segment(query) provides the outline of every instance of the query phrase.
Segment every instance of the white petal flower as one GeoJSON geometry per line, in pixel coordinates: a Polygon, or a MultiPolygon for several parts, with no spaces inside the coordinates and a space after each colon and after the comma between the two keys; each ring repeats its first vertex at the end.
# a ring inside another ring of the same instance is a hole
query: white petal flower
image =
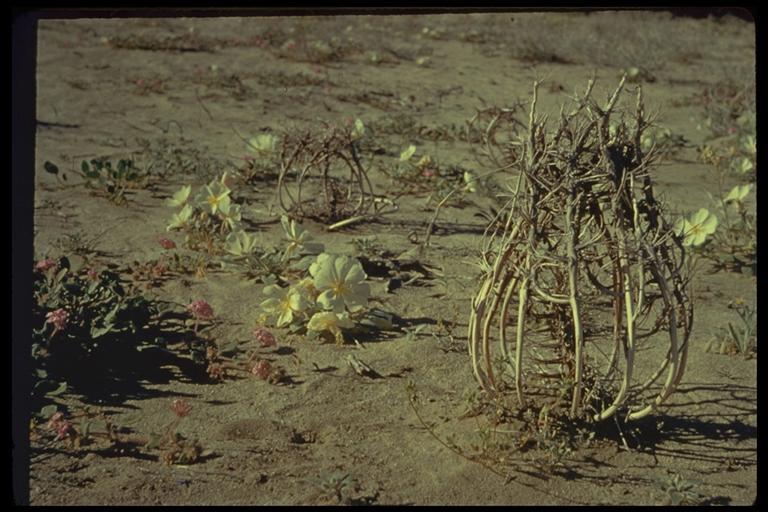
{"type": "Polygon", "coordinates": [[[346,312],[340,314],[328,311],[315,313],[310,319],[307,325],[307,330],[317,332],[329,332],[333,334],[338,344],[342,344],[344,340],[341,328],[350,328],[354,325],[346,312]]]}
{"type": "Polygon", "coordinates": [[[345,307],[352,312],[361,310],[366,306],[370,292],[370,286],[364,281],[367,277],[359,261],[354,258],[323,253],[318,258],[310,267],[309,271],[313,278],[315,287],[320,293],[317,302],[321,307],[340,313],[344,311],[345,307]]]}
{"type": "Polygon", "coordinates": [[[313,242],[311,234],[293,220],[289,220],[287,216],[282,216],[281,221],[288,243],[283,256],[284,260],[287,260],[298,254],[318,254],[324,250],[323,243],[313,242]]]}
{"type": "Polygon", "coordinates": [[[751,189],[751,184],[741,185],[742,186],[737,185],[733,187],[723,200],[726,203],[733,201],[734,202],[741,202],[747,196],[751,189]]]}
{"type": "Polygon", "coordinates": [[[703,244],[706,240],[707,236],[715,232],[718,224],[718,218],[703,207],[691,217],[690,220],[684,219],[678,220],[675,226],[675,232],[679,235],[684,237],[683,245],[688,246],[697,246],[703,244]]]}
{"type": "Polygon", "coordinates": [[[410,160],[411,157],[415,154],[416,150],[416,146],[414,145],[410,145],[409,147],[400,154],[400,161],[404,162],[410,160]]]}
{"type": "Polygon", "coordinates": [[[191,191],[191,185],[186,185],[188,186],[184,186],[178,191],[169,199],[166,202],[167,205],[173,207],[178,207],[186,205],[191,191]]]}
{"type": "Polygon", "coordinates": [[[240,230],[231,232],[227,238],[224,247],[227,252],[236,256],[245,256],[253,253],[256,245],[256,239],[241,229],[240,230]]]}
{"type": "Polygon", "coordinates": [[[204,192],[200,198],[200,202],[211,208],[211,213],[216,214],[219,209],[219,205],[228,197],[231,191],[228,187],[219,181],[213,181],[206,186],[204,192]]]}
{"type": "Polygon", "coordinates": [[[282,288],[277,285],[269,285],[263,289],[264,295],[271,297],[261,303],[260,307],[269,315],[277,318],[276,325],[278,327],[289,325],[294,321],[294,318],[303,314],[310,304],[304,294],[299,290],[292,287],[286,288],[282,288]]]}
{"type": "Polygon", "coordinates": [[[183,227],[191,218],[193,213],[193,209],[191,205],[186,204],[181,211],[173,215],[171,221],[167,227],[167,231],[169,231],[183,227]]]}

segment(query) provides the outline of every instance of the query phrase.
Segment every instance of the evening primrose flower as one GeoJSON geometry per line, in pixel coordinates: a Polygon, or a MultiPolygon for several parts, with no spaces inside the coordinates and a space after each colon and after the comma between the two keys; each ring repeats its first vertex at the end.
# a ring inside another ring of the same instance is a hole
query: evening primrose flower
{"type": "Polygon", "coordinates": [[[276,150],[277,140],[275,136],[271,134],[265,133],[264,134],[260,134],[248,141],[248,147],[260,156],[264,156],[274,152],[276,150]]]}
{"type": "Polygon", "coordinates": [[[345,306],[352,312],[357,311],[365,307],[370,293],[370,286],[364,281],[367,277],[359,261],[354,258],[323,253],[319,255],[317,259],[309,268],[310,275],[314,278],[314,284],[317,290],[321,292],[317,299],[317,303],[322,307],[340,313],[344,311],[345,306]]]}
{"type": "Polygon", "coordinates": [[[277,285],[269,285],[264,288],[263,293],[270,298],[262,302],[260,306],[264,311],[273,316],[277,317],[276,327],[281,327],[289,325],[293,322],[294,318],[302,314],[309,306],[309,302],[303,294],[298,290],[292,287],[286,288],[282,288],[277,285]]]}
{"type": "Polygon", "coordinates": [[[216,214],[219,209],[222,202],[226,202],[225,198],[228,198],[231,191],[228,187],[219,181],[213,181],[207,185],[203,193],[201,202],[210,206],[212,214],[216,214]]]}
{"type": "Polygon", "coordinates": [[[413,155],[415,154],[416,150],[416,146],[411,144],[408,148],[401,153],[399,158],[401,162],[404,162],[410,160],[413,155]]]}
{"type": "Polygon", "coordinates": [[[281,223],[289,243],[284,252],[283,259],[287,260],[296,254],[316,254],[324,251],[324,244],[312,241],[312,235],[293,220],[289,220],[287,216],[281,216],[281,223]]]}
{"type": "Polygon", "coordinates": [[[747,184],[741,186],[737,185],[727,194],[723,200],[725,203],[734,202],[741,203],[748,194],[751,189],[751,184],[747,184]]]}
{"type": "Polygon", "coordinates": [[[181,211],[173,215],[170,223],[167,228],[167,231],[169,231],[183,227],[191,218],[193,213],[193,209],[191,205],[186,204],[181,211]]]}
{"type": "Polygon", "coordinates": [[[229,196],[224,196],[218,205],[219,216],[225,226],[231,231],[235,228],[237,222],[241,221],[241,210],[239,205],[231,203],[229,196]]]}
{"type": "Polygon", "coordinates": [[[674,231],[679,235],[684,237],[683,241],[683,245],[688,246],[698,246],[704,243],[708,235],[714,233],[718,224],[718,218],[703,207],[691,217],[690,220],[683,218],[679,219],[675,224],[674,231]]]}
{"type": "Polygon", "coordinates": [[[186,205],[191,191],[191,184],[183,187],[178,191],[169,199],[167,200],[166,205],[173,207],[178,207],[186,205]]]}
{"type": "Polygon", "coordinates": [[[231,232],[226,239],[224,248],[228,252],[236,256],[245,256],[254,252],[256,244],[256,239],[241,229],[240,230],[231,232]]]}
{"type": "Polygon", "coordinates": [[[342,328],[350,328],[354,325],[347,313],[340,314],[328,311],[315,313],[307,324],[307,330],[317,332],[329,332],[333,334],[338,344],[344,343],[343,335],[341,331],[342,328]]]}

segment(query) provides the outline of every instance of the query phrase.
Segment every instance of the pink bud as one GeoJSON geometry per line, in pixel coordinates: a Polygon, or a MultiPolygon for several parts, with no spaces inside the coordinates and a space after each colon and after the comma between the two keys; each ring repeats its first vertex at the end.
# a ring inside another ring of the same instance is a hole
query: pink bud
{"type": "Polygon", "coordinates": [[[56,268],[59,264],[54,259],[49,257],[39,261],[35,264],[35,269],[40,271],[45,272],[52,268],[56,268]]]}
{"type": "Polygon", "coordinates": [[[198,320],[206,320],[211,319],[214,315],[213,309],[206,301],[202,300],[197,300],[190,303],[187,307],[198,320]]]}
{"type": "Polygon", "coordinates": [[[274,335],[264,328],[263,327],[259,327],[254,330],[253,335],[255,339],[259,342],[261,347],[264,348],[275,346],[277,345],[274,335]]]}
{"type": "Polygon", "coordinates": [[[176,247],[176,245],[174,241],[166,237],[159,237],[158,241],[162,248],[168,250],[177,248],[176,247]]]}

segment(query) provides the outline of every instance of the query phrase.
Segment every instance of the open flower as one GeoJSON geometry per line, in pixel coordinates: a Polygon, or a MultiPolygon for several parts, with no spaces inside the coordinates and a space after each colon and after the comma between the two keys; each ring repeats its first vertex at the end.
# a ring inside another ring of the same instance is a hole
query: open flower
{"type": "Polygon", "coordinates": [[[737,185],[727,194],[723,200],[725,203],[734,202],[741,203],[751,190],[751,184],[741,185],[742,186],[737,185]]]}
{"type": "Polygon", "coordinates": [[[204,300],[196,300],[187,306],[187,309],[194,315],[197,320],[208,320],[213,319],[214,313],[212,306],[204,300]]]}
{"type": "Polygon", "coordinates": [[[231,232],[226,239],[224,248],[228,252],[236,256],[246,256],[251,254],[255,251],[256,239],[241,229],[236,231],[231,232]]]}
{"type": "Polygon", "coordinates": [[[218,204],[219,216],[225,226],[231,231],[241,219],[241,213],[240,206],[236,204],[232,204],[229,197],[225,196],[218,204]]]}
{"type": "Polygon", "coordinates": [[[67,325],[69,317],[69,313],[63,308],[59,308],[46,314],[46,323],[50,323],[53,324],[55,331],[61,331],[65,329],[67,325]]]}
{"type": "Polygon", "coordinates": [[[718,224],[718,218],[703,207],[691,217],[690,220],[683,218],[679,219],[675,225],[674,230],[678,235],[683,237],[683,245],[688,246],[697,246],[704,243],[708,235],[714,233],[718,224]]]}
{"type": "Polygon", "coordinates": [[[190,204],[186,204],[181,211],[173,215],[172,219],[167,228],[167,231],[180,228],[186,225],[191,218],[193,213],[193,209],[190,204]]]}
{"type": "Polygon", "coordinates": [[[295,255],[300,254],[318,254],[324,250],[323,243],[313,242],[311,234],[293,220],[291,220],[286,216],[281,216],[281,223],[285,232],[288,243],[283,256],[284,260],[288,260],[295,255]]]}
{"type": "Polygon", "coordinates": [[[266,312],[272,316],[277,317],[276,326],[281,327],[291,324],[295,317],[303,313],[310,306],[309,302],[303,294],[296,288],[282,288],[277,285],[269,285],[264,288],[263,292],[266,296],[270,297],[261,303],[260,307],[266,312]]]}
{"type": "Polygon", "coordinates": [[[272,153],[276,150],[277,140],[275,136],[267,133],[263,133],[256,136],[248,141],[248,147],[258,155],[262,157],[272,153]]]}
{"type": "Polygon", "coordinates": [[[216,214],[219,210],[220,205],[229,195],[231,191],[226,185],[219,181],[213,181],[205,186],[205,190],[203,192],[201,202],[209,206],[212,214],[216,214]]]}
{"type": "Polygon", "coordinates": [[[314,278],[314,284],[316,289],[321,292],[317,299],[317,303],[325,309],[330,309],[337,313],[343,312],[345,306],[352,312],[357,311],[365,307],[370,293],[370,286],[364,281],[367,277],[359,261],[354,258],[323,253],[319,255],[317,259],[309,268],[310,275],[314,278]]]}
{"type": "Polygon", "coordinates": [[[178,207],[186,205],[191,191],[191,185],[186,185],[188,186],[184,186],[178,191],[169,199],[167,200],[166,205],[174,207],[178,207]]]}
{"type": "Polygon", "coordinates": [[[314,314],[307,324],[307,330],[317,332],[330,332],[335,338],[338,344],[342,344],[344,340],[341,328],[353,328],[353,323],[346,312],[341,314],[328,311],[322,311],[314,314]]]}

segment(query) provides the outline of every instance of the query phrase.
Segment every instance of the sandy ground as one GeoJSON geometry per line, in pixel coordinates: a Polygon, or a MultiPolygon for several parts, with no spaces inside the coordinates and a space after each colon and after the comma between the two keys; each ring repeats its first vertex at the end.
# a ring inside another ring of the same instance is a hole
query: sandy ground
{"type": "MultiPolygon", "coordinates": [[[[705,140],[700,107],[685,101],[707,85],[754,65],[754,26],[741,20],[685,19],[647,13],[550,14],[312,17],[308,18],[221,18],[44,20],[39,25],[35,254],[56,253],[56,242],[66,234],[98,235],[103,264],[146,260],[162,253],[157,241],[172,213],[163,200],[187,182],[198,187],[223,171],[241,165],[245,146],[238,136],[291,125],[359,118],[371,126],[408,114],[427,127],[460,125],[484,105],[504,105],[529,99],[533,79],[543,77],[542,110],[555,108],[595,72],[599,99],[616,85],[622,68],[637,65],[653,75],[644,85],[647,105],[661,112],[660,122],[689,141],[689,147],[653,171],[657,187],[675,214],[698,209],[716,187],[713,171],[697,161],[694,147],[705,140]],[[199,163],[169,176],[153,190],[135,190],[127,205],[116,205],[78,186],[63,188],[41,165],[50,160],[65,170],[95,156],[142,158],[142,141],[180,149],[199,163]],[[290,39],[339,43],[348,51],[327,61],[305,62],[280,48],[290,39]]],[[[755,303],[756,278],[742,274],[702,271],[695,280],[695,323],[687,372],[679,391],[661,412],[629,433],[634,450],[627,452],[611,428],[601,441],[580,448],[553,473],[523,465],[511,482],[445,449],[423,428],[409,406],[406,383],[413,380],[423,400],[419,410],[437,435],[467,446],[477,442],[477,418],[463,418],[467,393],[477,390],[465,347],[469,302],[477,283],[476,253],[485,225],[477,201],[442,211],[425,261],[443,271],[443,282],[425,281],[386,292],[384,280],[372,279],[373,297],[412,326],[425,325],[414,337],[404,332],[342,347],[276,332],[281,348],[273,356],[290,374],[290,384],[275,386],[256,379],[232,379],[219,384],[196,380],[171,367],[144,372],[143,380],[98,400],[86,392],[64,394],[56,399],[71,408],[85,403],[103,409],[117,424],[136,432],[159,431],[169,420],[168,402],[184,397],[194,408],[178,429],[187,437],[196,437],[211,454],[197,464],[165,466],[154,456],[106,453],[93,448],[69,449],[33,440],[29,497],[33,505],[224,504],[332,504],[339,501],[318,483],[335,474],[349,475],[343,503],[468,505],[659,504],[666,498],[653,481],[670,471],[700,483],[695,487],[707,504],[751,504],[757,495],[757,413],[756,360],[704,351],[717,329],[736,319],[726,304],[738,296],[755,303]],[[353,353],[387,378],[370,379],[356,375],[343,358],[353,353]],[[452,342],[437,323],[456,322],[452,342]]],[[[164,282],[148,294],[186,304],[193,298],[206,298],[220,321],[212,332],[217,339],[247,340],[257,319],[262,287],[230,271],[164,282]]],[[[353,238],[376,235],[378,243],[397,254],[413,247],[408,235],[422,235],[432,214],[423,197],[402,196],[398,211],[375,223],[362,223],[331,233],[310,220],[303,224],[334,252],[354,254],[353,238]]],[[[466,142],[393,134],[380,137],[371,179],[384,194],[393,186],[375,167],[392,163],[409,143],[447,163],[475,166],[466,142]]],[[[281,234],[272,181],[238,189],[260,244],[277,244],[281,234]]]]}

